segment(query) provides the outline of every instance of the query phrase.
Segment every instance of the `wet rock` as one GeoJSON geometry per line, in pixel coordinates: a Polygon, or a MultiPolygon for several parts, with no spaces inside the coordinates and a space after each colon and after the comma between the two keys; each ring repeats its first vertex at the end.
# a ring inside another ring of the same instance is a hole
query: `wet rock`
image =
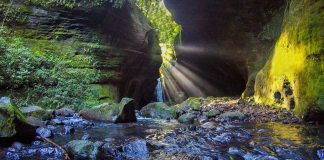
{"type": "Polygon", "coordinates": [[[225,133],[221,133],[221,134],[214,137],[213,140],[215,140],[222,143],[228,142],[232,141],[233,138],[231,134],[226,132],[225,133]]]}
{"type": "Polygon", "coordinates": [[[81,139],[82,140],[87,140],[91,139],[91,136],[88,134],[86,134],[82,136],[81,139]]]}
{"type": "Polygon", "coordinates": [[[73,127],[69,126],[64,126],[64,134],[67,135],[72,134],[76,131],[75,130],[73,127]]]}
{"type": "Polygon", "coordinates": [[[235,119],[239,120],[243,120],[245,116],[242,112],[237,112],[238,111],[234,112],[226,112],[220,115],[219,117],[223,119],[233,120],[235,119]]]}
{"type": "Polygon", "coordinates": [[[19,154],[15,152],[7,152],[5,156],[6,159],[11,160],[20,160],[21,159],[19,154]]]}
{"type": "Polygon", "coordinates": [[[7,104],[11,104],[11,101],[9,97],[1,97],[0,99],[0,103],[7,104]]]}
{"type": "Polygon", "coordinates": [[[324,149],[319,149],[321,150],[317,150],[317,155],[319,159],[324,159],[324,149]]]}
{"type": "Polygon", "coordinates": [[[60,108],[62,109],[55,110],[54,113],[56,116],[71,117],[73,116],[75,112],[71,109],[69,108],[60,108]]]}
{"type": "Polygon", "coordinates": [[[107,142],[111,142],[115,140],[112,138],[105,138],[104,141],[107,142]]]}
{"type": "Polygon", "coordinates": [[[47,148],[42,148],[38,150],[38,151],[41,156],[50,155],[54,153],[55,152],[55,148],[51,147],[45,147],[47,148]]]}
{"type": "Polygon", "coordinates": [[[207,122],[202,125],[201,126],[202,128],[209,129],[213,129],[217,127],[216,123],[214,122],[207,122]]]}
{"type": "Polygon", "coordinates": [[[135,112],[136,103],[135,103],[134,99],[128,98],[123,98],[120,103],[120,112],[117,117],[117,120],[116,118],[115,123],[126,123],[135,122],[137,121],[136,117],[135,112]]]}
{"type": "Polygon", "coordinates": [[[139,158],[143,158],[147,157],[149,153],[147,145],[145,140],[136,138],[128,140],[126,143],[125,142],[122,146],[122,151],[124,156],[128,157],[139,158]]]}
{"type": "Polygon", "coordinates": [[[70,118],[62,120],[62,123],[65,125],[82,125],[84,123],[84,119],[77,117],[72,117],[74,118],[70,118]]]}
{"type": "Polygon", "coordinates": [[[121,159],[121,154],[119,150],[119,146],[117,146],[111,143],[105,143],[100,149],[100,158],[103,159],[121,159]]]}
{"type": "Polygon", "coordinates": [[[151,103],[143,107],[140,111],[141,115],[145,116],[146,117],[162,119],[174,119],[176,117],[176,113],[175,109],[168,106],[164,103],[160,102],[155,102],[157,103],[151,103]]]}
{"type": "Polygon", "coordinates": [[[32,105],[33,106],[24,107],[20,108],[21,112],[25,115],[27,116],[31,116],[37,118],[41,120],[48,120],[52,118],[52,114],[49,112],[48,112],[42,108],[41,107],[32,105]]]}
{"type": "Polygon", "coordinates": [[[98,152],[98,146],[96,146],[93,142],[85,140],[73,140],[66,145],[66,149],[70,156],[74,159],[96,159],[98,152]]]}
{"type": "Polygon", "coordinates": [[[245,153],[242,153],[242,152],[239,148],[235,147],[231,147],[228,149],[228,153],[234,155],[239,155],[241,156],[245,153]]]}
{"type": "Polygon", "coordinates": [[[56,119],[52,119],[50,122],[51,124],[58,125],[62,125],[64,123],[60,120],[55,118],[56,119]]]}
{"type": "Polygon", "coordinates": [[[43,143],[40,141],[33,141],[32,144],[34,146],[39,146],[43,143]]]}
{"type": "Polygon", "coordinates": [[[193,123],[196,116],[197,115],[195,115],[191,113],[187,113],[183,115],[181,115],[178,119],[178,121],[181,123],[193,123]]]}
{"type": "Polygon", "coordinates": [[[20,150],[22,149],[24,145],[22,143],[18,142],[14,142],[11,147],[19,151],[20,150]]]}
{"type": "Polygon", "coordinates": [[[31,156],[37,154],[38,150],[39,149],[31,148],[27,148],[21,152],[23,154],[21,155],[26,155],[31,156]]]}
{"type": "Polygon", "coordinates": [[[220,114],[220,111],[216,109],[211,109],[210,111],[204,112],[203,111],[203,115],[208,116],[206,117],[211,118],[215,117],[220,114]]]}
{"type": "Polygon", "coordinates": [[[36,129],[36,132],[39,136],[43,137],[48,138],[52,136],[52,134],[51,130],[48,129],[43,127],[40,127],[36,129]]]}

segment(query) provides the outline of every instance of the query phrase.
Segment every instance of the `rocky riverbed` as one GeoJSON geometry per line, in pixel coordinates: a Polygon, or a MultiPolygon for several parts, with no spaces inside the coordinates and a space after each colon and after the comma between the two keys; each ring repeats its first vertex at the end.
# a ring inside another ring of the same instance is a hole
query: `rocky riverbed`
{"type": "Polygon", "coordinates": [[[207,100],[195,99],[190,99],[177,106],[169,107],[161,103],[150,104],[137,113],[137,122],[119,124],[95,121],[84,118],[72,110],[68,109],[56,110],[52,116],[43,121],[43,125],[36,130],[37,134],[44,138],[37,138],[28,143],[22,143],[17,140],[7,146],[2,145],[0,149],[0,159],[47,159],[66,159],[67,154],[71,159],[168,159],[200,159],[204,160],[215,159],[243,159],[247,160],[260,159],[274,160],[279,159],[320,159],[324,151],[324,126],[304,123],[287,110],[278,110],[269,106],[258,106],[252,103],[233,98],[207,100]],[[155,118],[147,118],[142,115],[155,118]]]}
{"type": "MultiPolygon", "coordinates": [[[[64,148],[72,159],[181,159],[245,159],[319,159],[317,153],[324,148],[324,127],[315,125],[285,124],[276,122],[262,123],[257,123],[237,121],[233,122],[207,122],[203,125],[180,124],[175,120],[159,120],[139,118],[137,123],[117,124],[111,124],[89,121],[82,118],[76,114],[71,117],[66,117],[58,116],[53,120],[48,123],[41,134],[64,148]]],[[[51,144],[37,139],[30,144],[24,144],[16,142],[9,147],[1,148],[1,159],[64,159],[63,151],[51,144]]]]}

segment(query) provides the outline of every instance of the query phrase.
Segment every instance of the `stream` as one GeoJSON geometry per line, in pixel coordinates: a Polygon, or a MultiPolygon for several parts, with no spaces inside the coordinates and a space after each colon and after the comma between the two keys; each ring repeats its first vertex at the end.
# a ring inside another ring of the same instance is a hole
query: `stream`
{"type": "MultiPolygon", "coordinates": [[[[76,115],[72,117],[55,117],[64,123],[59,125],[49,123],[46,127],[54,133],[50,140],[64,147],[69,142],[73,140],[87,140],[97,143],[99,148],[108,143],[115,148],[114,157],[113,159],[200,159],[204,160],[215,159],[275,159],[293,159],[297,160],[310,159],[318,159],[320,150],[324,148],[324,126],[316,125],[296,125],[276,123],[226,122],[218,123],[216,127],[212,129],[206,129],[202,128],[198,125],[187,125],[178,123],[176,120],[157,120],[139,117],[137,123],[119,124],[111,124],[96,122],[91,122],[76,115]],[[67,131],[67,128],[72,129],[67,131]]],[[[36,140],[29,144],[16,144],[8,148],[0,148],[0,159],[42,159],[46,160],[63,159],[63,155],[61,151],[47,143],[36,140]]],[[[99,157],[98,159],[108,159],[99,157]]]]}

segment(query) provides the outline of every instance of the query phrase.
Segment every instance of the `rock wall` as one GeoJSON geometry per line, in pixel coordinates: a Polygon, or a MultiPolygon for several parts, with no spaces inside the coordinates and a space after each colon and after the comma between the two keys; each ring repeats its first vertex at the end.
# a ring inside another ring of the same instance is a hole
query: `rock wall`
{"type": "Polygon", "coordinates": [[[138,104],[143,105],[152,100],[157,78],[159,77],[159,68],[161,64],[161,56],[158,39],[146,19],[134,4],[126,4],[119,8],[113,7],[113,4],[107,2],[100,5],[81,8],[77,7],[68,8],[60,6],[50,7],[36,1],[32,3],[25,1],[14,0],[12,6],[8,0],[0,3],[1,9],[0,14],[3,20],[7,11],[13,12],[8,15],[5,26],[11,29],[13,35],[21,37],[28,43],[28,47],[34,52],[42,55],[50,53],[55,53],[57,57],[67,58],[70,59],[67,66],[75,73],[88,72],[95,73],[99,73],[99,78],[89,84],[89,87],[94,88],[92,99],[88,99],[88,101],[106,101],[113,100],[117,101],[126,96],[134,98],[138,104]]]}
{"type": "Polygon", "coordinates": [[[322,117],[315,114],[324,111],[324,95],[323,54],[324,43],[323,39],[324,27],[324,11],[323,13],[324,2],[319,0],[315,1],[305,0],[307,1],[291,0],[288,5],[284,13],[284,17],[280,35],[276,42],[271,55],[267,60],[265,65],[257,74],[255,84],[255,100],[260,103],[273,104],[289,109],[291,109],[300,116],[309,119],[317,119],[322,117]]]}
{"type": "MultiPolygon", "coordinates": [[[[307,119],[320,118],[319,114],[323,111],[323,12],[323,1],[318,0],[312,1],[308,0],[304,1],[294,0],[287,1],[281,0],[276,1],[266,0],[261,1],[253,0],[240,1],[236,0],[222,0],[218,1],[208,0],[199,1],[190,0],[186,1],[182,0],[176,1],[166,0],[167,6],[174,16],[176,21],[183,26],[182,43],[177,46],[177,62],[185,66],[207,82],[201,88],[206,88],[206,94],[216,96],[241,94],[245,98],[254,96],[256,103],[269,104],[288,109],[292,109],[296,114],[307,119]]],[[[190,96],[198,96],[189,92],[190,96]]]]}

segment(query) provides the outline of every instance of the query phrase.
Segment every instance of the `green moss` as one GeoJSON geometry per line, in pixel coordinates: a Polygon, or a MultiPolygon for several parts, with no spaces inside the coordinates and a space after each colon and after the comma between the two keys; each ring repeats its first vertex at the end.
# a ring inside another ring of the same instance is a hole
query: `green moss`
{"type": "Polygon", "coordinates": [[[102,103],[109,101],[116,101],[118,99],[117,94],[118,93],[117,88],[111,85],[105,84],[92,84],[91,86],[93,89],[93,93],[91,94],[95,95],[96,99],[97,99],[102,103]]]}
{"type": "Polygon", "coordinates": [[[118,115],[120,111],[120,105],[115,103],[107,102],[109,103],[104,103],[100,105],[94,107],[88,110],[85,111],[89,113],[88,114],[92,115],[98,118],[106,119],[109,118],[113,118],[113,117],[118,115]]]}
{"type": "Polygon", "coordinates": [[[10,104],[8,104],[0,103],[0,137],[11,137],[16,134],[14,120],[16,117],[20,119],[21,121],[26,122],[26,118],[22,113],[17,107],[10,104]]]}
{"type": "Polygon", "coordinates": [[[151,103],[145,106],[141,109],[141,114],[146,117],[161,119],[174,119],[176,116],[176,112],[175,108],[171,107],[168,107],[165,103],[159,102],[155,102],[157,103],[151,103]]]}
{"type": "Polygon", "coordinates": [[[323,53],[324,41],[322,36],[324,32],[324,13],[322,9],[324,6],[324,2],[319,0],[315,1],[305,0],[306,1],[292,0],[290,3],[289,9],[285,12],[284,22],[280,36],[276,43],[272,56],[261,71],[257,74],[255,88],[255,98],[256,102],[270,104],[276,104],[272,94],[278,91],[284,96],[284,102],[278,106],[289,109],[292,97],[295,101],[294,112],[301,117],[315,110],[323,110],[320,106],[323,87],[323,53]],[[284,95],[285,89],[282,85],[288,80],[293,91],[293,95],[284,95]]]}

